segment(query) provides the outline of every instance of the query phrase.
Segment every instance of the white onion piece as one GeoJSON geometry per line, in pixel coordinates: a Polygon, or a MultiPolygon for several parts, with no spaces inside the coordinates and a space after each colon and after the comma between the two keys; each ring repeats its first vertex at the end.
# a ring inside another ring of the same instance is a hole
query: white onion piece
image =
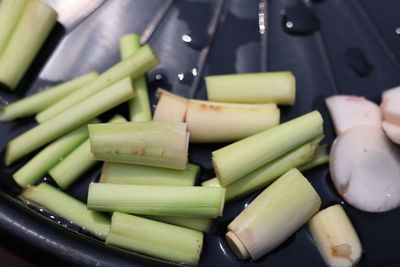
{"type": "Polygon", "coordinates": [[[400,126],[400,95],[395,95],[389,98],[383,96],[383,100],[381,104],[381,109],[383,120],[387,122],[395,124],[400,126]]]}
{"type": "Polygon", "coordinates": [[[381,115],[380,111],[379,106],[363,97],[356,96],[342,95],[337,95],[329,97],[325,100],[334,125],[337,135],[341,134],[353,127],[361,125],[372,125],[380,127],[381,121],[381,115]]]}
{"type": "Polygon", "coordinates": [[[384,102],[384,101],[393,97],[399,97],[400,95],[400,86],[396,86],[398,87],[395,87],[391,89],[389,89],[383,92],[382,97],[382,102],[384,102]]]}
{"type": "Polygon", "coordinates": [[[391,143],[380,127],[372,126],[357,126],[347,131],[338,137],[333,144],[330,155],[330,171],[333,182],[337,190],[348,203],[361,210],[372,212],[381,212],[390,210],[400,205],[400,152],[399,148],[391,143]]]}
{"type": "Polygon", "coordinates": [[[382,127],[386,134],[392,142],[397,143],[395,144],[400,144],[400,126],[387,122],[383,121],[382,123],[382,127]]]}

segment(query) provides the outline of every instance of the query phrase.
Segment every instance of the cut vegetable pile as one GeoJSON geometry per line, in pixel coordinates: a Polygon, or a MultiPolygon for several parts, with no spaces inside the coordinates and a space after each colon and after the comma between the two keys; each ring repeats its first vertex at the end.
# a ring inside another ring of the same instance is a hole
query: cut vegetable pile
{"type": "MultiPolygon", "coordinates": [[[[204,233],[211,231],[214,219],[222,216],[227,202],[264,189],[226,228],[226,241],[239,260],[255,260],[272,251],[307,223],[316,246],[326,264],[332,266],[351,266],[359,261],[362,249],[360,239],[341,205],[335,205],[320,211],[321,200],[316,190],[301,172],[331,161],[330,168],[332,179],[337,190],[348,203],[364,211],[381,212],[400,206],[400,150],[390,142],[385,133],[396,143],[400,143],[400,89],[394,89],[384,94],[381,108],[362,97],[350,96],[331,96],[326,101],[338,136],[328,157],[327,145],[319,145],[324,136],[322,115],[316,110],[280,124],[280,111],[277,105],[294,105],[296,92],[294,75],[290,72],[235,74],[206,77],[208,100],[187,99],[162,89],[157,90],[158,101],[153,117],[151,112],[145,74],[160,62],[149,45],[141,46],[138,35],[128,34],[120,38],[121,61],[102,73],[91,72],[0,108],[0,121],[8,121],[34,115],[38,125],[9,141],[4,159],[7,166],[31,155],[29,160],[13,174],[14,181],[23,188],[20,198],[30,204],[39,206],[84,228],[105,243],[169,262],[194,266],[198,264],[204,245],[204,233]],[[215,178],[198,182],[200,167],[189,162],[189,143],[226,143],[211,153],[215,178]],[[63,192],[100,161],[103,165],[99,181],[89,184],[86,204],[63,192]],[[106,122],[100,122],[99,116],[124,103],[129,106],[129,120],[117,114],[106,122]],[[48,172],[59,188],[39,181],[48,172]]],[[[56,13],[38,0],[18,1],[17,5],[11,5],[11,1],[3,0],[0,7],[0,20],[5,20],[0,36],[0,82],[12,89],[16,87],[56,21],[56,13]],[[32,16],[41,16],[38,34],[32,30],[28,22],[32,16]]]]}

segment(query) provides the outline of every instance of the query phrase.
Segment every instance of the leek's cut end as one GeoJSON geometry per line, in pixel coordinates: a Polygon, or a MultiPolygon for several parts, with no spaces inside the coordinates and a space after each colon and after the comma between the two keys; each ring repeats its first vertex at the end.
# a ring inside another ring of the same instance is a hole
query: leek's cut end
{"type": "Polygon", "coordinates": [[[6,166],[10,166],[16,159],[14,155],[13,149],[12,142],[9,142],[7,146],[5,157],[5,164],[6,166]]]}
{"type": "Polygon", "coordinates": [[[226,240],[228,244],[238,258],[238,259],[242,260],[249,259],[250,257],[250,255],[246,248],[234,232],[230,231],[229,230],[226,234],[226,240]]]}
{"type": "Polygon", "coordinates": [[[11,119],[7,117],[5,110],[5,107],[1,107],[3,108],[0,108],[0,121],[10,121],[11,119]]]}
{"type": "Polygon", "coordinates": [[[331,206],[317,213],[308,223],[314,242],[323,259],[328,266],[335,266],[350,267],[356,264],[360,260],[362,253],[362,246],[358,236],[350,220],[341,205],[337,204],[338,205],[331,206]]]}
{"type": "Polygon", "coordinates": [[[147,45],[142,46],[141,50],[142,49],[148,50],[149,54],[151,55],[153,66],[156,66],[160,64],[160,61],[158,57],[154,52],[149,44],[145,44],[147,45]]]}

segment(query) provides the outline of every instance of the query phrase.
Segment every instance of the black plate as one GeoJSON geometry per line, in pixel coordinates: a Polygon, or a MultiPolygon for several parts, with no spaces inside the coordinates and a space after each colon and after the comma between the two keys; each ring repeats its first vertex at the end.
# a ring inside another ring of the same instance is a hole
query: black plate
{"type": "MultiPolygon", "coordinates": [[[[179,0],[174,3],[149,41],[161,60],[161,65],[149,72],[148,77],[151,95],[158,85],[184,96],[206,97],[203,76],[216,74],[290,70],[295,74],[297,82],[297,94],[295,107],[282,108],[282,122],[315,109],[324,114],[326,141],[329,145],[333,141],[334,133],[324,103],[324,97],[337,93],[363,95],[378,103],[382,91],[400,84],[400,35],[395,31],[400,25],[398,17],[400,6],[397,0],[332,0],[320,1],[280,0],[261,1],[257,0],[193,1],[179,0]],[[186,34],[193,38],[191,43],[184,42],[181,37],[186,34]]],[[[165,264],[116,248],[108,246],[88,235],[77,227],[47,213],[30,208],[16,199],[19,190],[10,177],[12,172],[22,164],[23,160],[8,168],[0,165],[0,240],[5,245],[35,262],[46,265],[59,264],[86,266],[156,266],[165,264]]],[[[38,75],[62,37],[75,36],[88,43],[79,45],[85,56],[72,67],[68,64],[59,70],[60,80],[92,70],[102,71],[118,61],[118,37],[125,32],[142,33],[163,1],[151,0],[117,1],[108,1],[72,32],[65,34],[59,24],[15,93],[0,90],[0,101],[4,103],[32,93],[56,82],[38,78],[46,75],[38,75]],[[124,18],[118,18],[118,14],[109,14],[110,6],[118,2],[124,6],[124,18]],[[105,43],[111,45],[105,47],[106,53],[99,53],[97,47],[105,43]],[[89,42],[103,37],[104,43],[89,42]]],[[[341,202],[359,234],[363,247],[362,259],[357,266],[392,266],[400,263],[399,243],[400,239],[400,209],[378,214],[362,212],[344,203],[331,184],[327,166],[323,166],[304,173],[323,199],[322,207],[341,202]]],[[[325,266],[312,242],[308,228],[304,226],[278,248],[255,262],[244,262],[236,259],[224,240],[226,226],[256,194],[252,194],[244,199],[226,205],[224,216],[216,221],[214,229],[206,235],[204,249],[199,266],[325,266]]],[[[202,167],[201,181],[213,176],[209,153],[222,145],[190,145],[190,161],[202,167]]],[[[33,119],[29,118],[13,122],[0,124],[0,149],[4,158],[4,149],[8,141],[34,125],[33,119]]],[[[67,191],[85,202],[89,182],[98,180],[99,169],[97,165],[67,191]]],[[[51,177],[42,178],[51,183],[51,177]]],[[[124,111],[123,105],[117,110],[124,111]]]]}

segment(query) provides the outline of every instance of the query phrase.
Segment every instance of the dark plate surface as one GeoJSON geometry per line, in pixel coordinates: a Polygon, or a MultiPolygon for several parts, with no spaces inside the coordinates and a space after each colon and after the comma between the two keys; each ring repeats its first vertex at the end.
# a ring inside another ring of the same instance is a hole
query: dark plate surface
{"type": "MultiPolygon", "coordinates": [[[[282,108],[282,122],[315,109],[319,110],[325,118],[325,143],[332,144],[334,133],[324,102],[325,97],[336,93],[363,95],[378,103],[382,91],[400,84],[400,27],[399,11],[400,3],[396,0],[327,0],[323,1],[277,0],[176,0],[149,40],[162,63],[148,74],[151,96],[158,85],[183,96],[206,98],[203,76],[216,74],[290,70],[295,74],[297,85],[296,103],[294,107],[282,108]]],[[[118,39],[122,34],[130,32],[143,33],[158,11],[167,2],[162,0],[109,0],[71,32],[65,33],[60,25],[54,31],[16,92],[12,93],[0,89],[0,106],[48,86],[92,70],[102,71],[119,61],[118,39]]],[[[157,266],[165,264],[116,248],[107,246],[64,220],[41,211],[32,209],[16,199],[19,189],[12,181],[11,175],[28,157],[8,168],[0,162],[0,242],[35,262],[45,265],[61,264],[83,266],[157,266]]],[[[321,196],[324,207],[341,202],[359,234],[363,247],[363,256],[358,266],[393,266],[400,263],[400,209],[378,214],[362,212],[344,203],[331,184],[327,165],[304,173],[321,196]]],[[[255,262],[244,262],[236,259],[224,240],[226,226],[257,194],[253,194],[243,199],[227,204],[223,217],[217,220],[212,231],[206,235],[204,249],[199,266],[324,266],[307,228],[303,227],[278,248],[255,262]]],[[[200,181],[213,177],[210,158],[211,151],[223,145],[190,145],[190,161],[200,165],[202,169],[200,181]]],[[[0,123],[0,149],[4,158],[4,149],[8,141],[35,124],[32,117],[8,123],[0,123]]],[[[100,166],[96,166],[70,188],[67,192],[86,202],[88,183],[98,180],[100,166]]],[[[51,183],[51,177],[42,178],[51,183]]],[[[123,106],[116,110],[124,112],[123,106]]]]}

